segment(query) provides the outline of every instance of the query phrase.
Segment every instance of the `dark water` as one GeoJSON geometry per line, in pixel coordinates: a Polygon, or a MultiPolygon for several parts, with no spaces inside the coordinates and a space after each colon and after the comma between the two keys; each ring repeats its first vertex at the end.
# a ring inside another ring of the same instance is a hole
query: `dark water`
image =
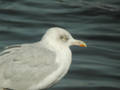
{"type": "Polygon", "coordinates": [[[1,49],[2,51],[5,46],[17,44],[30,43],[38,41],[46,30],[50,27],[57,26],[66,28],[76,38],[79,39],[86,41],[88,45],[88,48],[84,48],[74,47],[71,48],[73,52],[73,62],[71,68],[69,72],[64,79],[60,80],[62,81],[56,85],[52,88],[49,90],[120,90],[120,1],[118,0],[0,0],[0,51],[1,49]]]}

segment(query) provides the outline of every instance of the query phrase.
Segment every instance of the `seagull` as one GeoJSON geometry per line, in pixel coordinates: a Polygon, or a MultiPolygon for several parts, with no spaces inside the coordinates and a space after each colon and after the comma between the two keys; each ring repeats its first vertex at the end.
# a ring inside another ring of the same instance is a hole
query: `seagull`
{"type": "Polygon", "coordinates": [[[0,90],[6,90],[10,89],[15,90],[41,90],[50,88],[52,86],[62,79],[67,73],[70,67],[72,59],[72,54],[70,48],[70,46],[74,45],[82,47],[87,47],[87,46],[84,41],[74,39],[68,31],[62,28],[57,27],[53,27],[49,29],[48,29],[40,41],[30,44],[25,44],[10,46],[0,53],[0,90]]]}

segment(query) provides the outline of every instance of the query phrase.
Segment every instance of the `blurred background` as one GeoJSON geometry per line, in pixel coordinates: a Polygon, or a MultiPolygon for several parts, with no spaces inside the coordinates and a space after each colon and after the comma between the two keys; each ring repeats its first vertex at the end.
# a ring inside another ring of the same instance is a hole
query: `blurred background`
{"type": "Polygon", "coordinates": [[[48,90],[120,90],[120,0],[0,0],[0,52],[7,46],[17,44],[32,43],[40,40],[42,36],[48,28],[56,26],[66,28],[76,39],[80,39],[86,42],[88,46],[87,48],[73,47],[71,47],[73,54],[73,61],[70,69],[68,74],[56,85],[50,89],[48,90]]]}

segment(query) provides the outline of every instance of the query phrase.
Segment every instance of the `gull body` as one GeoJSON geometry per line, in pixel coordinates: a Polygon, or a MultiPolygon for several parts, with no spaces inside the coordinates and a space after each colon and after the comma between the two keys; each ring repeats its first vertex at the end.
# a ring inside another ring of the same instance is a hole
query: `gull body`
{"type": "Polygon", "coordinates": [[[15,90],[39,90],[46,89],[52,86],[58,82],[61,78],[65,76],[65,75],[68,71],[71,64],[72,59],[72,55],[71,51],[69,47],[72,45],[77,45],[81,46],[86,47],[85,43],[84,42],[79,40],[75,40],[71,35],[71,34],[64,29],[56,27],[48,29],[48,30],[45,34],[40,41],[32,44],[24,44],[15,46],[7,47],[0,55],[0,90],[6,89],[7,88],[15,90]]]}

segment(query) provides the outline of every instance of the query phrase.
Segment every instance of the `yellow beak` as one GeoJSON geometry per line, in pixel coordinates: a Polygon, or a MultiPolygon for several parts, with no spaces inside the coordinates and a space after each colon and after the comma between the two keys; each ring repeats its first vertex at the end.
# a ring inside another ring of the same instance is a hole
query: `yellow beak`
{"type": "Polygon", "coordinates": [[[82,47],[87,47],[86,43],[80,40],[76,40],[71,44],[74,45],[82,47]]]}

